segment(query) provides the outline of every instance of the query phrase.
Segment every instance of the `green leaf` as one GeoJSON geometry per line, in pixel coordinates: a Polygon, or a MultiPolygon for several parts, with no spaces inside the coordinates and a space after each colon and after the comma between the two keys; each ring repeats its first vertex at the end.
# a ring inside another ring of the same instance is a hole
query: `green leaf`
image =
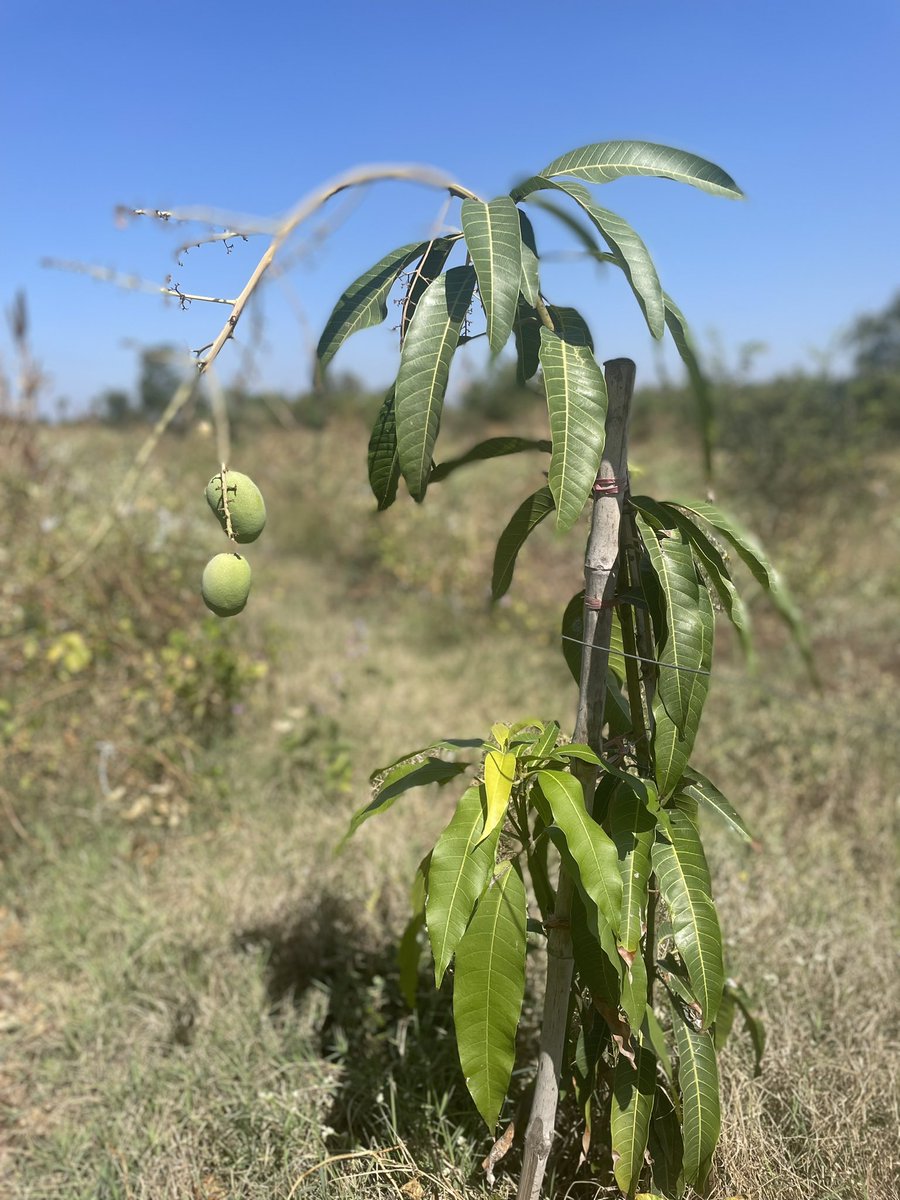
{"type": "Polygon", "coordinates": [[[411,890],[411,915],[400,941],[397,956],[400,990],[407,1004],[411,1009],[415,1008],[418,985],[418,966],[421,955],[419,935],[425,925],[425,877],[430,859],[430,853],[423,860],[417,869],[411,890]]]}
{"type": "Polygon", "coordinates": [[[690,816],[675,805],[666,809],[670,840],[659,838],[652,847],[652,865],[657,876],[661,895],[669,910],[675,944],[688,973],[693,993],[701,1007],[703,1028],[714,1022],[723,991],[725,978],[721,933],[716,909],[712,897],[710,876],[699,832],[690,816]]]}
{"type": "Polygon", "coordinates": [[[734,519],[716,506],[708,502],[684,502],[677,500],[672,502],[680,508],[704,521],[715,529],[730,543],[749,569],[754,577],[767,592],[776,610],[789,628],[809,668],[813,669],[812,655],[802,617],[783,579],[755,538],[734,519]]]}
{"type": "Polygon", "coordinates": [[[622,896],[622,883],[619,873],[616,847],[609,837],[587,812],[583,790],[580,782],[572,774],[560,771],[542,770],[537,772],[539,786],[554,821],[562,833],[570,855],[576,866],[580,887],[615,932],[619,930],[622,896]]]}
{"type": "Polygon", "coordinates": [[[589,905],[577,891],[572,900],[571,925],[574,959],[580,977],[590,990],[592,997],[607,1008],[617,1009],[620,1002],[621,980],[624,973],[624,964],[617,952],[615,938],[610,927],[601,921],[602,938],[598,938],[596,908],[592,905],[593,913],[588,912],[589,905]],[[602,952],[598,954],[598,944],[602,952]]]}
{"type": "Polygon", "coordinates": [[[510,752],[502,753],[491,750],[485,757],[484,776],[485,809],[483,828],[479,842],[489,837],[493,832],[501,827],[505,818],[515,777],[517,761],[515,754],[510,752]]]}
{"type": "Polygon", "coordinates": [[[473,294],[475,274],[471,267],[456,267],[437,277],[425,290],[417,306],[404,339],[395,387],[395,412],[400,469],[415,500],[424,498],[432,468],[432,454],[438,431],[451,362],[473,294]]]}
{"type": "Polygon", "coordinates": [[[492,351],[498,354],[506,343],[512,330],[523,273],[522,260],[522,237],[518,208],[509,196],[501,196],[487,203],[474,199],[464,199],[461,208],[461,220],[466,242],[477,276],[479,293],[486,317],[488,340],[492,351]]]}
{"type": "Polygon", "coordinates": [[[666,322],[666,311],[662,290],[655,266],[644,242],[626,220],[617,214],[596,204],[587,188],[577,183],[560,183],[543,177],[534,177],[519,189],[527,187],[534,191],[549,189],[557,190],[573,199],[587,215],[611,249],[613,260],[624,273],[640,306],[652,335],[657,339],[662,337],[666,322]]]}
{"type": "Polygon", "coordinates": [[[667,178],[694,186],[711,194],[734,198],[743,197],[742,191],[725,171],[714,164],[693,154],[663,145],[639,141],[612,141],[591,144],[569,152],[555,159],[539,172],[544,178],[561,175],[577,177],[591,183],[602,184],[624,176],[653,176],[667,178]]]}
{"type": "Polygon", "coordinates": [[[765,1029],[759,1017],[755,1014],[752,1002],[744,989],[734,979],[727,979],[726,984],[726,994],[732,998],[741,1012],[753,1046],[755,1058],[754,1074],[758,1076],[761,1072],[761,1066],[765,1048],[765,1029]]]}
{"type": "Polygon", "coordinates": [[[640,947],[651,869],[651,850],[656,827],[656,818],[648,808],[648,788],[653,785],[633,777],[633,784],[620,783],[612,798],[609,816],[610,835],[618,853],[618,862],[623,888],[619,942],[629,953],[636,953],[640,947]]]}
{"type": "Polygon", "coordinates": [[[517,209],[520,226],[521,239],[522,273],[520,284],[520,290],[523,296],[530,306],[536,306],[540,297],[539,268],[539,263],[534,232],[531,222],[525,213],[517,209]]]}
{"type": "Polygon", "coordinates": [[[701,1189],[708,1174],[720,1130],[720,1110],[717,1062],[712,1033],[708,1030],[697,1031],[687,1023],[677,1006],[673,1006],[673,1019],[679,1063],[678,1074],[682,1103],[683,1169],[685,1184],[701,1189]]]}
{"type": "Polygon", "coordinates": [[[536,491],[521,504],[500,536],[496,549],[493,566],[491,592],[494,602],[502,597],[510,587],[518,554],[523,544],[535,527],[554,510],[554,502],[549,487],[544,486],[536,491]]]}
{"type": "Polygon", "coordinates": [[[475,445],[463,455],[435,466],[430,479],[430,484],[442,481],[459,468],[470,463],[503,457],[528,451],[550,452],[552,447],[550,441],[507,436],[501,436],[487,439],[475,445]]]}
{"type": "MultiPolygon", "coordinates": [[[[655,726],[653,736],[654,770],[660,798],[668,796],[679,781],[690,758],[709,688],[709,674],[696,674],[691,676],[696,682],[690,693],[689,710],[683,736],[668,714],[658,695],[654,701],[655,726]]],[[[700,669],[705,672],[711,670],[714,627],[714,617],[711,600],[705,586],[699,585],[699,602],[700,628],[702,635],[700,669]]],[[[664,667],[660,674],[667,672],[664,667]]]]}
{"type": "Polygon", "coordinates": [[[715,1050],[719,1055],[726,1045],[732,1029],[736,1007],[734,999],[726,987],[717,1013],[716,1020],[712,1028],[715,1050]]]}
{"type": "Polygon", "coordinates": [[[557,529],[570,529],[578,519],[589,497],[600,466],[604,444],[607,396],[604,376],[589,348],[568,343],[542,326],[540,356],[548,407],[551,435],[553,445],[549,474],[549,485],[557,510],[557,529]]]}
{"type": "MultiPolygon", "coordinates": [[[[576,684],[580,684],[580,677],[584,635],[584,611],[583,607],[584,591],[582,590],[570,599],[563,615],[561,633],[561,645],[563,655],[576,684]]],[[[604,723],[608,724],[611,735],[617,736],[631,731],[631,713],[626,699],[622,694],[614,668],[610,667],[607,672],[607,681],[604,711],[604,723]]],[[[621,629],[614,615],[611,644],[615,648],[621,648],[621,629]]],[[[610,653],[610,662],[618,662],[624,669],[624,659],[616,658],[615,653],[610,653]]]]}
{"type": "Polygon", "coordinates": [[[516,343],[517,357],[517,368],[516,377],[518,385],[523,386],[536,374],[539,367],[540,335],[541,324],[537,317],[536,312],[520,299],[513,328],[516,343]]]}
{"type": "Polygon", "coordinates": [[[722,818],[731,829],[748,842],[752,842],[753,836],[740,814],[709,779],[696,770],[690,768],[685,770],[682,780],[675,795],[684,795],[699,803],[722,818]]]}
{"type": "Polygon", "coordinates": [[[400,477],[394,409],[394,388],[392,387],[385,398],[374,424],[368,448],[368,475],[371,488],[376,498],[379,512],[386,510],[395,500],[400,477]]]}
{"type": "Polygon", "coordinates": [[[572,307],[552,305],[547,305],[547,310],[553,321],[554,331],[558,337],[568,344],[580,347],[586,347],[593,353],[594,347],[593,339],[589,326],[579,311],[572,307]]]}
{"type": "Polygon", "coordinates": [[[515,1059],[515,1039],[525,989],[526,930],[526,900],[524,884],[514,864],[508,862],[482,896],[464,936],[457,947],[453,991],[453,1009],[458,1051],[467,1087],[490,1132],[494,1130],[505,1097],[515,1059]]]}
{"type": "Polygon", "coordinates": [[[355,332],[381,323],[387,316],[386,299],[394,283],[407,265],[425,253],[430,243],[420,242],[406,245],[392,251],[352,283],[340,297],[327,322],[317,347],[317,357],[320,369],[324,370],[344,341],[355,332]]]}
{"type": "Polygon", "coordinates": [[[382,783],[382,778],[399,765],[429,754],[434,751],[441,750],[456,752],[469,749],[482,749],[484,744],[481,738],[469,739],[444,739],[433,742],[424,747],[405,753],[386,765],[378,767],[369,775],[369,782],[373,784],[382,783]]]}
{"type": "Polygon", "coordinates": [[[593,749],[584,743],[567,743],[556,748],[555,757],[565,760],[574,759],[585,761],[598,766],[602,765],[602,761],[593,749]]]}
{"type": "Polygon", "coordinates": [[[420,300],[428,286],[438,277],[444,268],[454,245],[461,239],[461,234],[435,238],[429,245],[427,250],[417,267],[409,283],[403,305],[400,329],[401,345],[420,300]]]}
{"type": "Polygon", "coordinates": [[[482,788],[474,784],[463,793],[452,818],[434,846],[429,867],[426,912],[428,933],[434,959],[435,983],[438,987],[465,931],[476,904],[491,875],[500,828],[496,827],[493,834],[479,843],[484,821],[482,788]]]}
{"type": "Polygon", "coordinates": [[[652,1163],[651,1168],[653,1184],[667,1197],[680,1197],[684,1190],[684,1181],[682,1168],[683,1146],[679,1116],[675,1105],[664,1087],[658,1087],[651,1121],[649,1147],[652,1163]]]}
{"type": "Polygon", "coordinates": [[[469,764],[447,762],[437,758],[428,758],[422,761],[404,762],[388,771],[382,780],[371,800],[354,814],[347,833],[341,843],[341,847],[366,820],[389,809],[399,796],[410,789],[434,783],[441,785],[445,784],[468,768],[469,764]]]}
{"type": "Polygon", "coordinates": [[[715,432],[714,405],[712,389],[700,366],[698,355],[686,320],[672,298],[664,292],[665,322],[680,356],[686,368],[697,406],[704,457],[704,466],[708,478],[712,476],[712,451],[715,432]]]}
{"type": "Polygon", "coordinates": [[[634,1042],[635,1064],[630,1063],[624,1054],[620,1053],[616,1063],[613,1081],[610,1126],[615,1178],[623,1194],[631,1194],[639,1182],[644,1165],[644,1156],[648,1141],[650,1121],[656,1087],[656,1058],[649,1047],[636,1038],[634,1042]]]}

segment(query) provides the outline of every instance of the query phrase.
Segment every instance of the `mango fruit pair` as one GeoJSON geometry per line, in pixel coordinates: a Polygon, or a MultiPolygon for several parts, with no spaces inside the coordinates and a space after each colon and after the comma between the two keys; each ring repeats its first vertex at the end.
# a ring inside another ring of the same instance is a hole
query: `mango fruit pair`
{"type": "MultiPolygon", "coordinates": [[[[207,502],[227,535],[235,542],[241,544],[252,542],[258,538],[266,523],[266,510],[262,494],[252,479],[242,473],[223,469],[210,480],[206,489],[207,502]]],[[[212,612],[221,617],[237,615],[245,607],[250,590],[251,572],[249,562],[241,555],[235,552],[217,554],[206,564],[201,581],[201,592],[204,602],[212,612]]]]}

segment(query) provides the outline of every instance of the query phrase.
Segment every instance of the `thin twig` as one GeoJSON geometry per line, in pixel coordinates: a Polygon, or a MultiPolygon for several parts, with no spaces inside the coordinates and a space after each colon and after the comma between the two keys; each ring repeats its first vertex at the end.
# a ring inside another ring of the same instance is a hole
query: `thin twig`
{"type": "Polygon", "coordinates": [[[202,295],[183,292],[177,285],[170,287],[157,284],[133,274],[120,273],[110,269],[73,260],[45,258],[39,264],[45,268],[80,273],[124,289],[152,294],[160,294],[184,302],[201,302],[234,306],[236,299],[202,295]]]}

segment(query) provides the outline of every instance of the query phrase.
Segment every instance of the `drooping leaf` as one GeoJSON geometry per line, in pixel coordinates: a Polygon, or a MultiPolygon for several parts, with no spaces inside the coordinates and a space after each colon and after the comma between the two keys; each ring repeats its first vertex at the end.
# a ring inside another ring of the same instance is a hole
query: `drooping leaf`
{"type": "Polygon", "coordinates": [[[484,769],[484,788],[485,808],[483,829],[478,842],[490,837],[492,833],[500,828],[505,818],[515,777],[517,760],[515,753],[491,751],[486,755],[484,769]]]}
{"type": "Polygon", "coordinates": [[[682,1167],[683,1155],[683,1144],[678,1110],[675,1103],[664,1087],[660,1086],[657,1090],[651,1122],[649,1144],[653,1185],[667,1198],[681,1196],[684,1190],[684,1179],[682,1167]]]}
{"type": "Polygon", "coordinates": [[[467,769],[469,764],[448,762],[437,758],[428,758],[420,761],[406,762],[394,767],[385,775],[370,801],[359,809],[352,817],[348,831],[341,843],[346,842],[366,820],[389,809],[399,796],[410,789],[434,783],[443,785],[467,769]]]}
{"type": "Polygon", "coordinates": [[[368,475],[370,485],[380,511],[386,510],[395,500],[400,477],[399,456],[398,457],[394,405],[394,388],[391,387],[376,418],[368,446],[368,475]]]}
{"type": "Polygon", "coordinates": [[[466,789],[459,801],[453,816],[434,846],[428,873],[428,885],[425,911],[435,970],[435,983],[438,987],[465,931],[476,904],[491,875],[499,832],[499,825],[492,835],[478,843],[484,821],[482,788],[475,785],[466,789]]]}
{"type": "Polygon", "coordinates": [[[493,600],[497,600],[505,594],[511,583],[518,553],[533,529],[554,510],[554,501],[549,487],[545,486],[536,491],[521,504],[500,536],[496,549],[493,566],[491,592],[493,600]]]}
{"type": "Polygon", "coordinates": [[[400,338],[402,343],[419,302],[428,286],[434,281],[444,268],[454,245],[461,239],[461,235],[439,237],[430,243],[426,252],[418,264],[409,283],[403,305],[400,329],[400,338]]]}
{"type": "Polygon", "coordinates": [[[430,479],[431,483],[442,481],[459,468],[474,462],[482,461],[530,451],[550,452],[552,447],[550,441],[507,436],[501,436],[487,439],[478,443],[463,455],[435,466],[430,479]]]}
{"type": "Polygon", "coordinates": [[[698,802],[724,820],[731,829],[748,842],[753,842],[752,834],[740,814],[708,778],[692,768],[687,768],[675,795],[684,795],[698,802]]]}
{"type": "Polygon", "coordinates": [[[623,890],[619,943],[628,952],[635,953],[639,950],[647,902],[649,881],[651,872],[651,849],[656,827],[656,818],[648,807],[648,789],[654,786],[633,776],[633,784],[620,783],[613,795],[608,818],[611,838],[616,847],[623,890]]]}
{"type": "Polygon", "coordinates": [[[454,1022],[461,1065],[468,1089],[482,1118],[493,1133],[508,1087],[515,1056],[515,1038],[524,994],[526,945],[526,899],[524,885],[515,864],[508,862],[482,895],[472,919],[457,948],[453,992],[454,1022]]]}
{"type": "Polygon", "coordinates": [[[682,1104],[683,1169],[685,1184],[701,1189],[708,1174],[720,1129],[720,1109],[718,1073],[715,1048],[712,1033],[708,1030],[697,1031],[685,1020],[677,1006],[673,1006],[673,1020],[679,1064],[678,1075],[682,1104]]]}
{"type": "Polygon", "coordinates": [[[577,183],[564,183],[538,176],[524,183],[518,191],[528,188],[532,191],[552,189],[567,195],[578,204],[598,230],[612,251],[612,259],[624,273],[642,310],[652,335],[656,338],[661,338],[665,328],[666,313],[662,290],[655,266],[644,242],[626,220],[614,212],[596,204],[588,189],[577,183]]]}
{"type": "Polygon", "coordinates": [[[686,368],[696,402],[703,450],[705,471],[708,478],[712,477],[712,455],[715,433],[714,399],[711,386],[703,372],[688,324],[681,311],[670,296],[664,292],[665,322],[678,352],[686,368]]]}
{"type": "Polygon", "coordinates": [[[622,887],[616,848],[608,835],[587,812],[583,790],[580,781],[566,771],[542,770],[537,773],[538,784],[555,823],[562,832],[570,855],[577,868],[579,885],[590,902],[595,905],[615,933],[619,928],[621,911],[622,887]]]}
{"type": "Polygon", "coordinates": [[[461,750],[478,749],[483,748],[483,741],[479,738],[469,738],[467,739],[440,739],[418,749],[405,753],[389,763],[374,769],[369,776],[370,783],[380,785],[383,778],[396,767],[403,763],[407,763],[414,759],[418,759],[435,751],[442,750],[457,752],[461,750]]]}
{"type": "Polygon", "coordinates": [[[539,172],[542,177],[570,176],[582,179],[590,183],[601,184],[629,175],[662,177],[689,184],[712,194],[733,198],[742,198],[742,191],[728,174],[716,165],[691,153],[663,145],[639,141],[611,141],[587,145],[558,157],[539,172]]]}
{"type": "Polygon", "coordinates": [[[658,837],[652,848],[652,865],[657,876],[661,895],[669,910],[675,944],[688,973],[693,993],[701,1007],[703,1028],[710,1026],[715,1019],[725,982],[722,942],[717,912],[712,897],[710,876],[699,832],[691,816],[673,804],[666,811],[668,818],[668,838],[658,837]]]}
{"type": "Polygon", "coordinates": [[[465,266],[452,268],[439,276],[427,287],[419,300],[404,339],[395,387],[395,413],[400,469],[415,500],[424,498],[432,468],[432,454],[438,431],[451,362],[473,294],[475,279],[474,269],[465,266]]]}
{"type": "Polygon", "coordinates": [[[552,444],[549,485],[557,510],[557,530],[570,529],[578,519],[588,499],[600,465],[604,445],[607,396],[603,373],[589,348],[568,343],[542,326],[540,356],[548,407],[552,444]]]}
{"type": "Polygon", "coordinates": [[[356,331],[379,324],[387,317],[386,299],[394,283],[407,265],[423,255],[429,246],[428,241],[404,245],[392,251],[353,282],[340,297],[327,322],[317,347],[317,358],[320,370],[324,370],[345,340],[356,331]]]}
{"type": "Polygon", "coordinates": [[[716,1020],[712,1028],[715,1050],[719,1055],[727,1044],[733,1025],[736,1005],[733,997],[726,987],[717,1013],[716,1020]]]}
{"type": "Polygon", "coordinates": [[[727,979],[726,984],[726,994],[730,996],[741,1012],[753,1046],[755,1059],[754,1072],[757,1077],[761,1072],[766,1040],[764,1026],[755,1011],[752,1001],[744,989],[734,979],[727,979]]]}
{"type": "Polygon", "coordinates": [[[635,1038],[635,1060],[633,1064],[622,1053],[618,1056],[613,1079],[610,1127],[615,1179],[623,1193],[631,1194],[639,1182],[644,1165],[644,1156],[648,1141],[650,1121],[656,1087],[656,1060],[650,1046],[635,1038]]]}
{"type": "Polygon", "coordinates": [[[518,208],[509,196],[500,196],[486,203],[475,199],[464,199],[461,208],[461,220],[467,246],[477,275],[479,294],[486,316],[488,340],[492,351],[497,354],[506,343],[512,330],[522,278],[522,238],[518,208]]]}
{"type": "Polygon", "coordinates": [[[593,352],[594,348],[593,338],[589,326],[580,312],[573,307],[552,305],[547,305],[547,310],[553,321],[555,334],[567,344],[586,348],[593,352]]]}
{"type": "Polygon", "coordinates": [[[598,766],[602,765],[602,761],[593,749],[584,743],[567,743],[556,748],[555,757],[564,760],[577,759],[598,766]]]}
{"type": "MultiPolygon", "coordinates": [[[[618,951],[615,935],[598,908],[581,889],[573,897],[571,920],[574,959],[579,974],[607,1019],[614,1025],[619,1007],[627,1018],[628,1028],[621,1032],[640,1030],[646,1010],[647,994],[646,974],[627,971],[625,963],[618,951]]],[[[550,831],[553,841],[577,882],[577,872],[561,831],[554,826],[550,831]]],[[[635,964],[643,961],[636,957],[635,964]]]]}
{"type": "Polygon", "coordinates": [[[421,954],[419,935],[425,924],[425,878],[430,860],[430,853],[418,867],[411,891],[411,915],[400,941],[397,955],[400,989],[407,1004],[411,1009],[415,1008],[418,985],[418,967],[421,954]]]}
{"type": "Polygon", "coordinates": [[[665,1033],[652,1008],[648,1007],[646,1012],[642,1031],[667,1079],[673,1085],[675,1080],[671,1058],[669,1052],[665,1033]]]}
{"type": "Polygon", "coordinates": [[[523,386],[537,373],[539,367],[540,335],[541,324],[534,309],[520,299],[518,304],[513,329],[517,353],[517,366],[516,377],[518,385],[523,386]]]}
{"type": "Polygon", "coordinates": [[[520,226],[521,240],[522,274],[520,284],[520,290],[523,296],[530,306],[536,306],[540,297],[539,266],[534,230],[529,218],[521,209],[517,209],[520,226]]]}

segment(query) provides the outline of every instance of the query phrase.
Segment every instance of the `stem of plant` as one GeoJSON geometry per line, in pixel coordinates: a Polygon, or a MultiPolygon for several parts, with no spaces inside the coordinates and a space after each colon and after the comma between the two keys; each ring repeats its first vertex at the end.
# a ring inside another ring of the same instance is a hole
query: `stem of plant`
{"type": "MultiPolygon", "coordinates": [[[[605,446],[598,480],[619,483],[619,489],[595,496],[584,564],[585,594],[583,649],[574,740],[589,744],[599,755],[602,751],[602,733],[611,628],[619,559],[619,536],[627,461],[627,429],[636,365],[629,359],[615,359],[604,364],[608,396],[605,446]]],[[[554,1136],[560,1079],[563,1067],[572,978],[574,967],[570,923],[574,881],[564,865],[560,867],[553,922],[548,932],[548,961],[538,1068],[529,1123],[526,1130],[523,1162],[517,1200],[538,1200],[554,1136]]],[[[596,767],[576,760],[572,770],[581,783],[589,810],[592,805],[597,776],[596,767]]]]}

